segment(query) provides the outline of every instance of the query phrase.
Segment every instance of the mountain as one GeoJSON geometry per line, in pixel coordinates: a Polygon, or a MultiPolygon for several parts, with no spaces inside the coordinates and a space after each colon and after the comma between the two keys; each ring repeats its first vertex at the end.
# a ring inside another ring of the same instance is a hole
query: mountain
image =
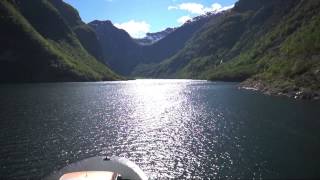
{"type": "Polygon", "coordinates": [[[141,45],[136,42],[136,40],[132,39],[128,33],[123,30],[117,28],[109,21],[94,21],[88,24],[95,31],[101,44],[104,57],[104,62],[110,66],[114,71],[122,75],[129,76],[137,76],[148,77],[147,71],[165,59],[170,57],[177,53],[193,35],[196,32],[206,23],[211,19],[213,19],[219,15],[207,13],[209,14],[197,17],[178,28],[157,42],[150,45],[141,45]]]}
{"type": "Polygon", "coordinates": [[[99,42],[95,33],[93,29],[91,29],[88,25],[83,22],[82,21],[76,9],[60,0],[50,0],[50,1],[56,8],[72,29],[75,34],[76,34],[82,45],[90,54],[94,56],[97,60],[102,61],[103,59],[102,49],[101,48],[99,42]]]}
{"type": "Polygon", "coordinates": [[[144,77],[157,77],[152,70],[156,69],[158,68],[158,64],[178,53],[181,49],[185,47],[187,43],[194,35],[196,33],[206,24],[210,21],[215,21],[216,19],[224,14],[224,12],[218,13],[209,12],[209,13],[195,17],[184,24],[166,37],[154,44],[149,46],[144,46],[143,53],[144,61],[137,65],[132,73],[133,76],[144,77]]]}
{"type": "Polygon", "coordinates": [[[102,60],[102,54],[99,43],[94,31],[87,25],[82,22],[77,11],[73,8],[61,0],[35,0],[31,1],[19,0],[2,0],[0,3],[0,42],[0,79],[1,82],[37,82],[60,81],[82,81],[105,80],[111,80],[120,79],[120,77],[114,73],[102,63],[97,61],[97,59],[102,60]]]}
{"type": "Polygon", "coordinates": [[[319,97],[320,83],[320,1],[316,0],[292,0],[288,1],[270,0],[239,0],[232,10],[204,25],[178,53],[156,65],[147,72],[149,76],[160,78],[182,78],[205,79],[229,81],[242,81],[246,80],[243,85],[255,88],[270,93],[281,94],[285,94],[289,96],[296,96],[319,97]]]}
{"type": "Polygon", "coordinates": [[[153,33],[148,33],[147,32],[146,37],[139,39],[135,39],[136,42],[141,45],[151,45],[155,43],[164,38],[175,30],[175,28],[168,28],[164,30],[159,32],[153,33]]]}
{"type": "Polygon", "coordinates": [[[169,57],[173,56],[175,54],[181,49],[185,46],[186,42],[205,24],[210,20],[214,20],[216,18],[220,16],[220,14],[213,14],[209,13],[205,15],[198,16],[187,22],[180,27],[178,27],[175,31],[171,33],[167,36],[156,43],[149,46],[143,46],[143,58],[144,58],[142,63],[148,64],[149,63],[158,63],[169,57]]]}
{"type": "Polygon", "coordinates": [[[141,48],[130,36],[127,32],[114,26],[111,21],[100,21],[96,20],[88,24],[96,33],[102,49],[104,62],[110,66],[115,72],[128,76],[134,67],[139,63],[141,55],[141,48]]]}

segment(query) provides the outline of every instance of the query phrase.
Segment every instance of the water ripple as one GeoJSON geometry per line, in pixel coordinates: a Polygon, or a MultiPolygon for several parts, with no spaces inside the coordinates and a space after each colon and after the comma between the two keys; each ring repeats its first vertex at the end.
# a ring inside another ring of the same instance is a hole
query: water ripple
{"type": "MultiPolygon", "coordinates": [[[[264,96],[236,90],[234,84],[184,80],[140,80],[136,81],[103,83],[75,83],[4,86],[0,88],[1,96],[0,126],[2,130],[0,134],[0,179],[7,178],[40,178],[70,163],[87,157],[101,155],[111,155],[124,156],[137,163],[151,179],[168,178],[194,179],[213,178],[261,178],[318,177],[320,171],[315,165],[320,159],[318,155],[310,157],[308,152],[300,152],[297,148],[301,143],[312,152],[320,151],[319,144],[314,140],[320,137],[316,130],[304,129],[307,125],[301,126],[293,126],[297,124],[301,124],[305,117],[316,120],[320,112],[315,108],[318,104],[307,104],[276,98],[268,98],[264,96]],[[280,107],[289,111],[296,110],[295,116],[283,117],[276,111],[280,107]],[[273,122],[281,122],[287,124],[287,129],[281,129],[273,122]],[[305,167],[299,167],[298,163],[305,162],[305,158],[309,160],[305,167]],[[291,172],[298,167],[299,171],[291,172]],[[274,107],[276,101],[279,107],[274,107]],[[291,160],[287,164],[286,159],[291,160]]],[[[313,124],[309,127],[320,127],[319,124],[313,124]]]]}

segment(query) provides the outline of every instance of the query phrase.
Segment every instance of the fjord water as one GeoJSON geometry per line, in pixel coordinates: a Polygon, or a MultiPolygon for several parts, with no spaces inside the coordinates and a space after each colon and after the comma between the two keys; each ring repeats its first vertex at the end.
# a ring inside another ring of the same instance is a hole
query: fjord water
{"type": "Polygon", "coordinates": [[[237,84],[202,81],[182,80],[138,80],[123,82],[71,83],[0,85],[0,128],[0,178],[41,178],[70,163],[89,157],[99,155],[109,155],[124,156],[138,164],[151,179],[160,178],[279,178],[302,177],[320,177],[320,130],[320,103],[295,100],[279,97],[270,97],[255,92],[237,89],[237,84]]]}

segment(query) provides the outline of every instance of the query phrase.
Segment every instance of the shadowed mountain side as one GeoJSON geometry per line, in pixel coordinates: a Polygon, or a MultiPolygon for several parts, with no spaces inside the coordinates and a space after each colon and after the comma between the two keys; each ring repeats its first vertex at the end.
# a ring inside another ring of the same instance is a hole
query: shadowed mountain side
{"type": "Polygon", "coordinates": [[[73,31],[73,27],[78,24],[86,26],[81,20],[74,9],[64,3],[60,0],[37,0],[33,1],[15,0],[3,0],[0,3],[1,30],[0,28],[1,37],[0,54],[0,81],[5,82],[22,82],[73,81],[110,80],[120,79],[120,78],[104,65],[91,56],[79,39],[85,39],[80,34],[78,35],[73,31]],[[73,19],[66,12],[74,15],[75,19],[73,19]],[[59,12],[66,11],[63,13],[59,12]]]}
{"type": "Polygon", "coordinates": [[[141,60],[142,55],[141,54],[141,46],[136,43],[130,36],[126,31],[117,28],[109,21],[97,21],[97,20],[90,23],[89,24],[90,27],[95,30],[101,46],[104,58],[104,62],[110,66],[115,72],[128,76],[132,70],[141,60]]]}

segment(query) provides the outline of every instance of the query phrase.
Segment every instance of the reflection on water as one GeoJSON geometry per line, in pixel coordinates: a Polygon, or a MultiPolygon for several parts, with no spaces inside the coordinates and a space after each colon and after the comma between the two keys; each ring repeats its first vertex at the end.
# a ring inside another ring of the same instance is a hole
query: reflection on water
{"type": "Polygon", "coordinates": [[[75,83],[8,85],[0,86],[1,127],[0,138],[0,173],[2,178],[39,178],[72,162],[96,155],[111,155],[124,156],[135,162],[152,178],[259,178],[320,177],[320,172],[317,163],[320,159],[318,153],[320,149],[319,140],[319,103],[295,101],[277,97],[270,97],[247,91],[237,90],[235,84],[185,80],[139,80],[135,81],[99,83],[75,83]]]}
{"type": "Polygon", "coordinates": [[[193,146],[190,140],[190,136],[194,140],[201,137],[202,129],[194,124],[192,119],[196,119],[202,114],[201,110],[202,106],[189,98],[191,91],[187,90],[188,82],[181,81],[173,82],[168,84],[167,81],[159,81],[155,83],[154,81],[142,81],[139,83],[132,84],[132,92],[134,92],[131,104],[135,111],[130,116],[129,135],[132,136],[130,146],[135,149],[140,149],[142,164],[147,164],[146,171],[153,172],[152,177],[178,177],[185,173],[185,177],[191,177],[191,173],[186,166],[197,162],[197,156],[191,152],[193,146]],[[146,146],[139,145],[139,142],[145,142],[146,146]]]}

